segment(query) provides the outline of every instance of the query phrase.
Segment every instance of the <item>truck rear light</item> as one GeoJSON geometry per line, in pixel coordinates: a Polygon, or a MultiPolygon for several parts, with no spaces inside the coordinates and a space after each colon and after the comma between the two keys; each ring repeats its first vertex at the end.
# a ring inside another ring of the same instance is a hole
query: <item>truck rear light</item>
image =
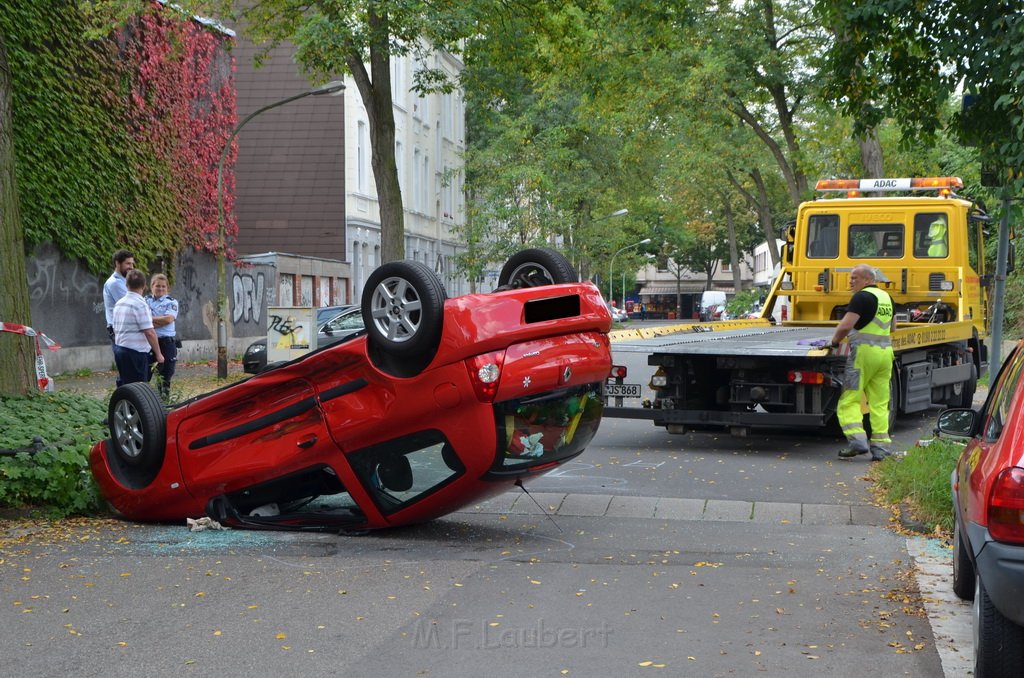
{"type": "Polygon", "coordinates": [[[627,374],[627,369],[625,366],[621,366],[613,365],[610,373],[610,377],[617,378],[626,378],[627,374]]]}
{"type": "Polygon", "coordinates": [[[498,389],[505,355],[504,351],[497,351],[468,358],[466,363],[470,378],[477,396],[481,402],[493,402],[498,389]]]}
{"type": "Polygon", "coordinates": [[[663,388],[668,385],[668,380],[666,375],[662,368],[659,368],[652,377],[649,385],[652,389],[663,388]]]}
{"type": "Polygon", "coordinates": [[[991,537],[997,541],[1024,544],[1024,468],[1012,467],[1003,470],[997,477],[990,491],[988,507],[988,526],[991,537]]]}
{"type": "Polygon", "coordinates": [[[825,383],[825,376],[823,373],[814,371],[793,370],[788,372],[787,377],[789,382],[794,383],[817,384],[821,384],[825,383]]]}

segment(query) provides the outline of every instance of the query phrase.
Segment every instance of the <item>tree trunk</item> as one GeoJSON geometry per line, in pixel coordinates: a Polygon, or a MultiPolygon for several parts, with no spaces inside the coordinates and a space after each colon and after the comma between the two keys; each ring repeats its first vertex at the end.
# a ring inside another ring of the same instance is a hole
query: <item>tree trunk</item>
{"type": "Polygon", "coordinates": [[[727,194],[720,192],[720,197],[723,204],[723,210],[726,220],[729,243],[730,265],[731,263],[734,289],[734,293],[739,293],[742,289],[742,278],[739,265],[739,255],[736,237],[736,231],[733,211],[727,194]]]}
{"type": "Polygon", "coordinates": [[[881,145],[877,135],[877,130],[871,130],[865,138],[858,139],[860,151],[862,167],[862,173],[861,178],[880,178],[884,177],[884,170],[883,153],[881,145]]]}
{"type": "MultiPolygon", "coordinates": [[[[386,41],[379,45],[374,40],[370,48],[370,70],[368,74],[359,52],[352,52],[345,60],[355,80],[368,115],[371,146],[371,165],[374,176],[381,222],[381,263],[405,259],[404,240],[404,211],[395,155],[395,125],[390,77],[390,52],[386,41]]],[[[370,29],[385,35],[389,29],[387,13],[377,14],[372,3],[368,9],[370,29]]]]}
{"type": "MultiPolygon", "coordinates": [[[[31,316],[25,259],[25,247],[16,186],[13,130],[11,110],[12,97],[10,71],[7,56],[4,36],[0,32],[0,291],[0,321],[31,326],[31,316]]],[[[27,395],[34,385],[34,360],[33,339],[20,334],[0,331],[0,395],[27,395]]]]}

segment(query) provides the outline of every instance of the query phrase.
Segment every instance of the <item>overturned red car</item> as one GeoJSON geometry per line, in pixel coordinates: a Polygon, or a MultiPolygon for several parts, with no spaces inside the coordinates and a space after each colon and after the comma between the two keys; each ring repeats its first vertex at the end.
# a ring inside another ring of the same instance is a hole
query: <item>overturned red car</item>
{"type": "Polygon", "coordinates": [[[592,283],[578,283],[570,263],[559,253],[541,247],[516,253],[501,270],[498,292],[448,298],[434,271],[416,262],[392,262],[377,268],[366,283],[361,306],[367,330],[347,340],[318,350],[243,381],[165,409],[148,384],[128,384],[115,390],[109,404],[110,438],[92,447],[90,465],[104,497],[126,518],[144,521],[170,521],[206,515],[228,526],[273,529],[366,530],[426,521],[506,490],[520,477],[542,473],[580,454],[596,433],[603,413],[603,384],[610,372],[610,314],[598,289],[592,283]]]}

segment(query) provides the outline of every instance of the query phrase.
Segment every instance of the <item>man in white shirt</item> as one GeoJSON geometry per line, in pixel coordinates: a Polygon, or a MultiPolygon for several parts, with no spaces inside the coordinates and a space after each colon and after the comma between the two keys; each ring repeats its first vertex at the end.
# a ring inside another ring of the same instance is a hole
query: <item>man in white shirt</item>
{"type": "Polygon", "coordinates": [[[155,330],[149,306],[142,296],[146,283],[145,275],[140,271],[132,269],[127,272],[126,279],[127,292],[114,306],[112,317],[114,336],[114,355],[119,374],[119,383],[124,384],[150,380],[149,357],[151,349],[159,365],[164,362],[155,330]]]}
{"type": "MultiPolygon", "coordinates": [[[[115,304],[127,293],[126,281],[125,276],[129,271],[134,269],[134,256],[130,251],[122,249],[114,253],[113,258],[114,271],[103,285],[103,298],[107,331],[113,348],[115,338],[113,326],[113,313],[115,304]]],[[[121,383],[119,376],[116,385],[120,387],[121,383]]]]}

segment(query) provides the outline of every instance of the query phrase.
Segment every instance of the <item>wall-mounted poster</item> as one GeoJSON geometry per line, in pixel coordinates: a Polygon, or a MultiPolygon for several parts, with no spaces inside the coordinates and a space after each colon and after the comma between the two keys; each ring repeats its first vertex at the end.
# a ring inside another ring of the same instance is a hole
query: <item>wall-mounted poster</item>
{"type": "Polygon", "coordinates": [[[313,307],[268,307],[267,358],[268,363],[291,360],[316,349],[317,331],[315,320],[316,315],[313,307]]]}

